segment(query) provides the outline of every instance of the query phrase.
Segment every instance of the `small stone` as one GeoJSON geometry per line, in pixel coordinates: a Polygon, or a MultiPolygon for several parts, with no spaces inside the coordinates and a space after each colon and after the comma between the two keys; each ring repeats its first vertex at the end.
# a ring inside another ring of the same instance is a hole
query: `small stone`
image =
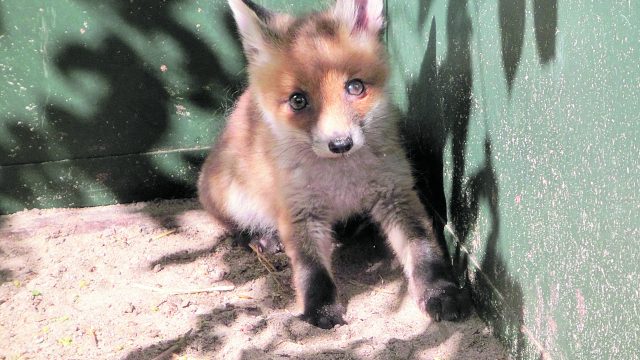
{"type": "Polygon", "coordinates": [[[215,268],[210,270],[210,277],[213,282],[218,282],[224,279],[224,278],[227,274],[227,271],[223,269],[219,268],[215,268]]]}
{"type": "Polygon", "coordinates": [[[128,304],[124,306],[124,308],[123,312],[126,313],[133,313],[135,311],[135,307],[132,303],[128,303],[128,304]]]}
{"type": "Polygon", "coordinates": [[[240,327],[240,330],[245,333],[255,333],[259,329],[265,325],[266,325],[266,320],[263,318],[259,317],[254,320],[250,322],[246,323],[240,327]]]}
{"type": "Polygon", "coordinates": [[[163,270],[164,268],[165,267],[161,264],[157,264],[153,267],[153,271],[157,273],[163,270]]]}
{"type": "Polygon", "coordinates": [[[171,301],[172,302],[167,302],[163,308],[164,308],[163,313],[164,314],[168,316],[173,316],[177,311],[178,307],[175,303],[171,301]]]}
{"type": "Polygon", "coordinates": [[[189,300],[185,300],[181,302],[180,307],[182,308],[186,308],[190,306],[191,305],[191,301],[189,300]]]}

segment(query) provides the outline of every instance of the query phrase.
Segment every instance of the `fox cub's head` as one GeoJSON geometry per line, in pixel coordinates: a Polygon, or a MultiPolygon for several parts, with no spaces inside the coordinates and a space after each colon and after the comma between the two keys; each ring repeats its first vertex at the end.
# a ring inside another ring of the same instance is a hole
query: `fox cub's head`
{"type": "Polygon", "coordinates": [[[306,144],[320,157],[335,157],[355,151],[365,145],[367,129],[374,127],[371,123],[385,116],[387,107],[386,86],[388,74],[385,49],[380,40],[384,22],[383,15],[383,0],[338,0],[332,9],[298,18],[283,14],[270,12],[249,0],[228,0],[242,37],[245,53],[249,62],[250,83],[265,119],[276,134],[283,140],[290,140],[293,145],[306,144]]]}

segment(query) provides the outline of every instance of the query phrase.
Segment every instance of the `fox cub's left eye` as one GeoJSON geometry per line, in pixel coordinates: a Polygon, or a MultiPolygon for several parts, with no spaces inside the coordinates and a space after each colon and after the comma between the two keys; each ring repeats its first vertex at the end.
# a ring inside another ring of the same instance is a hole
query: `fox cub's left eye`
{"type": "Polygon", "coordinates": [[[358,96],[358,95],[362,95],[364,93],[365,89],[364,83],[359,79],[354,79],[347,82],[345,87],[348,94],[358,96]]]}
{"type": "Polygon", "coordinates": [[[302,110],[307,107],[308,103],[308,101],[305,95],[301,93],[295,93],[290,96],[289,101],[289,105],[294,111],[298,111],[302,110]]]}

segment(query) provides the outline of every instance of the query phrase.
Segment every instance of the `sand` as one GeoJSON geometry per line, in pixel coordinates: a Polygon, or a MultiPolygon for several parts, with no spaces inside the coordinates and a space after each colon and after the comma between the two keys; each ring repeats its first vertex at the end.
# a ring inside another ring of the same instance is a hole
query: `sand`
{"type": "Polygon", "coordinates": [[[81,209],[32,210],[0,217],[0,359],[439,359],[508,359],[505,350],[476,315],[463,322],[435,322],[423,315],[406,294],[406,284],[398,265],[383,244],[363,236],[336,249],[334,261],[340,301],[346,307],[346,324],[327,331],[313,327],[297,318],[299,312],[290,283],[291,271],[285,254],[268,255],[261,262],[256,253],[237,245],[230,239],[222,239],[194,200],[176,200],[81,209]]]}

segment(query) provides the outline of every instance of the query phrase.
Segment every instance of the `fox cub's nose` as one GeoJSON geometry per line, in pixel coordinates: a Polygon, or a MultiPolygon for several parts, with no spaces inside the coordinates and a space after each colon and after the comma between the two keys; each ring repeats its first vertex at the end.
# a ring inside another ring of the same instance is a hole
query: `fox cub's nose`
{"type": "Polygon", "coordinates": [[[342,138],[337,138],[329,142],[328,146],[330,151],[334,153],[339,154],[347,152],[353,147],[353,141],[351,137],[344,137],[342,138]]]}

